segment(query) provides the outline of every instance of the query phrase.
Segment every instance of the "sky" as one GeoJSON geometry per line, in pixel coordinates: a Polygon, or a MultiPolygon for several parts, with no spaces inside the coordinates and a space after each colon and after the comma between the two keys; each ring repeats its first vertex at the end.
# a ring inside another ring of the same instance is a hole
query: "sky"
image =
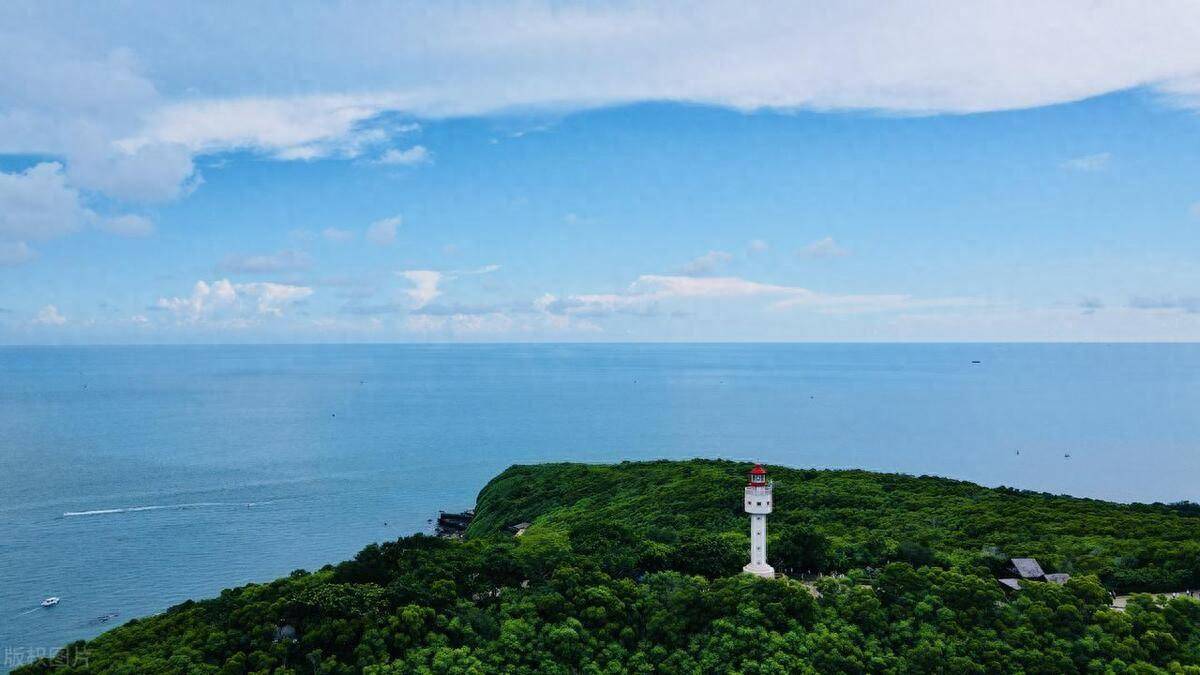
{"type": "Polygon", "coordinates": [[[1200,2],[697,2],[259,3],[25,2],[0,3],[0,344],[531,341],[1200,341],[1200,2]]]}

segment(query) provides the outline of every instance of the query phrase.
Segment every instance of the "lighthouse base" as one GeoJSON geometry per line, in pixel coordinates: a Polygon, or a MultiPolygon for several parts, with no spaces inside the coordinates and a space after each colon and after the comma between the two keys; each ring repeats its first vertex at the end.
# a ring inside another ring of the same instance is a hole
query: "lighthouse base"
{"type": "Polygon", "coordinates": [[[773,567],[764,563],[752,563],[743,567],[743,572],[766,578],[775,578],[775,572],[773,567]]]}

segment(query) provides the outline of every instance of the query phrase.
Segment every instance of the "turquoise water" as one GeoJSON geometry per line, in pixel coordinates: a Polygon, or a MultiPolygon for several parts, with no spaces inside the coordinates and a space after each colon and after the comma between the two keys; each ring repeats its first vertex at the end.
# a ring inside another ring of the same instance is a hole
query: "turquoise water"
{"type": "Polygon", "coordinates": [[[1200,345],[607,345],[371,346],[0,348],[0,645],[10,659],[97,634],[112,625],[233,586],[345,559],[367,544],[426,529],[438,510],[467,508],[488,478],[512,463],[718,456],[800,466],[849,467],[945,475],[979,482],[1127,501],[1200,500],[1200,345]],[[50,594],[63,597],[58,607],[42,610],[37,603],[50,594]]]}

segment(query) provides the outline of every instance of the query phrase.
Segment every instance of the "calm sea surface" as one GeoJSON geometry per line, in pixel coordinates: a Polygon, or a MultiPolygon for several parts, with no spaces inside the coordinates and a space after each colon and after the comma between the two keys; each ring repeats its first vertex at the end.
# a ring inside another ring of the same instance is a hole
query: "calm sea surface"
{"type": "Polygon", "coordinates": [[[513,463],[720,456],[799,466],[846,467],[944,475],[978,482],[1126,501],[1200,500],[1200,345],[507,345],[499,346],[340,346],[0,348],[0,643],[8,659],[96,634],[120,622],[234,586],[346,559],[366,544],[426,529],[438,510],[467,508],[488,478],[513,463]],[[55,609],[41,609],[39,600],[55,594],[63,599],[55,609]]]}

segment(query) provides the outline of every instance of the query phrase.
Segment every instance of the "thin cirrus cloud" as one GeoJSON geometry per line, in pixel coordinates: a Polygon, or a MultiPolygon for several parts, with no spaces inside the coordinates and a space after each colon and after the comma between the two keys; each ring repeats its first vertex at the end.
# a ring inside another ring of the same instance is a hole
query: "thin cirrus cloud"
{"type": "Polygon", "coordinates": [[[388,150],[381,155],[374,163],[383,165],[402,166],[415,166],[432,162],[432,158],[431,153],[423,146],[418,145],[402,150],[394,148],[388,150]]]}
{"type": "Polygon", "coordinates": [[[544,295],[535,303],[540,309],[554,313],[595,317],[618,313],[652,316],[660,313],[660,305],[682,301],[745,301],[755,299],[765,300],[770,310],[811,310],[826,314],[849,314],[957,307],[976,306],[981,302],[968,298],[917,298],[907,294],[833,294],[817,292],[803,287],[758,282],[738,277],[703,277],[672,275],[641,275],[623,293],[577,294],[560,298],[551,294],[544,295]]]}
{"type": "Polygon", "coordinates": [[[312,264],[311,257],[302,252],[293,250],[284,250],[273,254],[261,255],[235,255],[227,257],[219,264],[218,270],[226,273],[243,274],[265,274],[309,269],[312,264]]]}
{"type": "Polygon", "coordinates": [[[328,241],[338,243],[342,243],[352,241],[356,236],[354,231],[332,227],[326,227],[321,232],[321,236],[328,241]]]}
{"type": "Polygon", "coordinates": [[[832,258],[844,257],[850,254],[850,251],[836,242],[832,237],[828,236],[812,242],[801,248],[798,253],[801,257],[813,259],[832,258]]]}
{"type": "Polygon", "coordinates": [[[732,260],[733,256],[728,252],[717,250],[711,250],[705,254],[695,258],[680,268],[680,273],[686,276],[707,276],[715,274],[720,268],[732,260]]]}
{"type": "Polygon", "coordinates": [[[365,237],[367,241],[378,246],[389,246],[395,242],[398,228],[402,223],[402,217],[399,215],[378,220],[370,224],[365,231],[365,237]]]}
{"type": "Polygon", "coordinates": [[[1135,297],[1130,300],[1129,306],[1134,309],[1183,312],[1189,314],[1200,314],[1200,296],[1169,296],[1147,297],[1135,297]]]}
{"type": "Polygon", "coordinates": [[[1061,168],[1072,171],[1085,172],[1096,172],[1105,170],[1110,166],[1112,159],[1111,153],[1105,152],[1101,152],[1072,158],[1064,161],[1060,164],[1061,168]]]}
{"type": "Polygon", "coordinates": [[[353,316],[375,317],[394,314],[404,315],[403,328],[414,333],[514,334],[556,331],[575,333],[603,332],[606,319],[622,316],[646,318],[689,316],[688,306],[697,303],[752,303],[771,312],[812,312],[826,315],[900,312],[978,307],[985,304],[974,298],[920,298],[905,294],[828,294],[801,287],[760,282],[737,277],[666,275],[641,275],[620,292],[558,295],[545,293],[531,301],[491,303],[438,302],[445,294],[446,283],[465,276],[495,272],[500,266],[490,265],[476,269],[444,272],[433,270],[405,270],[395,273],[410,285],[403,292],[404,301],[368,305],[348,304],[341,313],[353,316]]]}
{"type": "Polygon", "coordinates": [[[132,237],[147,237],[153,235],[156,229],[153,221],[146,217],[134,214],[128,214],[106,218],[100,221],[99,227],[104,231],[121,236],[132,237]]]}
{"type": "Polygon", "coordinates": [[[0,242],[0,266],[16,266],[27,262],[33,259],[36,255],[32,248],[28,246],[25,242],[0,242]]]}

